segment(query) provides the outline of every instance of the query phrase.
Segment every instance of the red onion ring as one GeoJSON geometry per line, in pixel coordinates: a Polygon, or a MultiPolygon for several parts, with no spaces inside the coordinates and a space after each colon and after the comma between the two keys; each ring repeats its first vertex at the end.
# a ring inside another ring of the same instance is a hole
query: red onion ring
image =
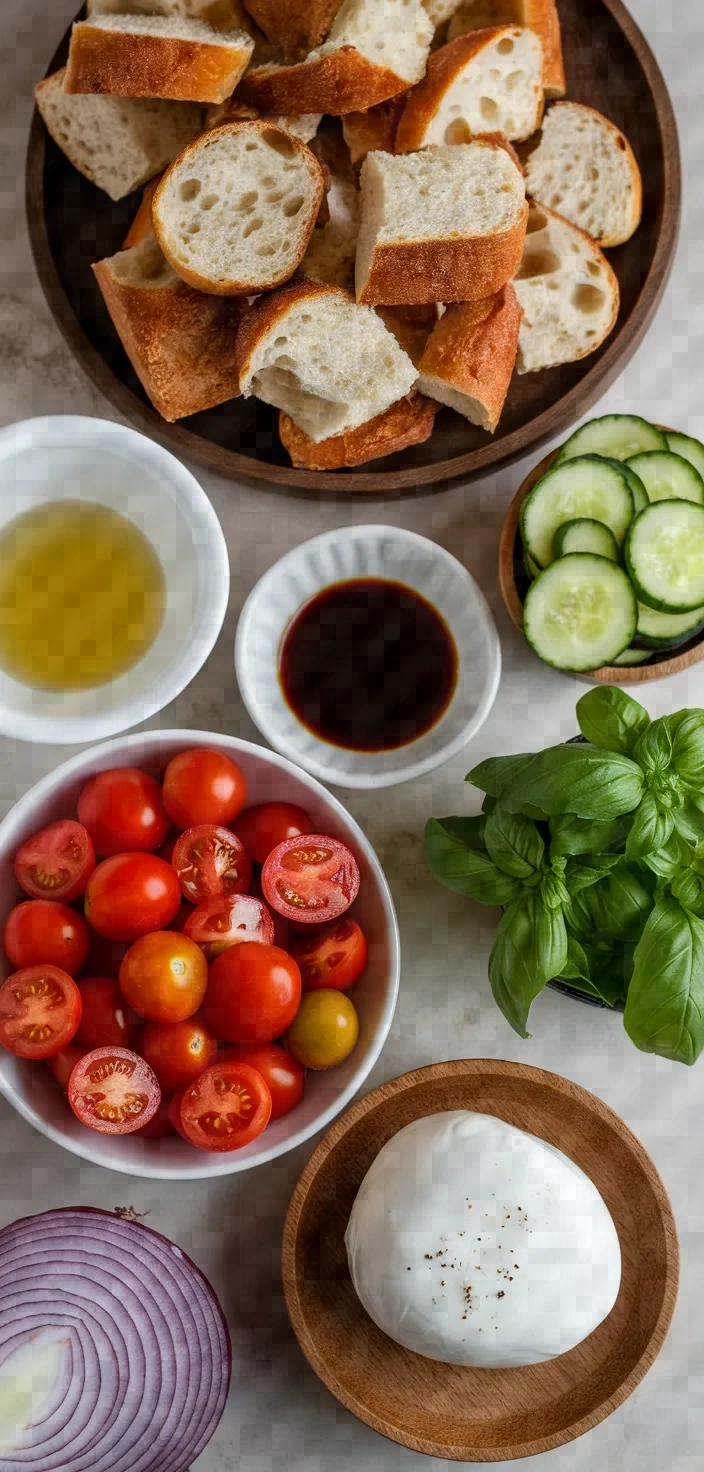
{"type": "Polygon", "coordinates": [[[16,1449],[0,1451],[0,1472],[136,1472],[187,1472],[213,1435],[222,1414],[229,1387],[231,1360],[229,1335],[221,1307],[209,1283],[181,1249],[151,1229],[93,1208],[69,1208],[22,1219],[0,1232],[0,1374],[11,1356],[43,1331],[64,1345],[58,1379],[37,1411],[37,1421],[23,1432],[16,1449]]]}

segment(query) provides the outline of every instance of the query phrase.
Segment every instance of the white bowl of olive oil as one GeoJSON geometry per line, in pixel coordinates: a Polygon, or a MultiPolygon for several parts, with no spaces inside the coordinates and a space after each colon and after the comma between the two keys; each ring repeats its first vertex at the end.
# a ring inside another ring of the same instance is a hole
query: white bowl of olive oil
{"type": "Polygon", "coordinates": [[[194,476],[169,452],[133,430],[104,420],[75,416],[56,416],[23,421],[0,431],[0,734],[29,741],[59,743],[92,741],[118,733],[150,717],[178,695],[199,670],[215,644],[225,616],[229,593],[229,565],[225,540],[213,508],[194,476]]]}

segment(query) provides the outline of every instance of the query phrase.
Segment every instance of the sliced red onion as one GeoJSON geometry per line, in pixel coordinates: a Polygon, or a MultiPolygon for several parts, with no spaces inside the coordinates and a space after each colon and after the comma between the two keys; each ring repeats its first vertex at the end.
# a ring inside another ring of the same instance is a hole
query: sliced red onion
{"type": "MultiPolygon", "coordinates": [[[[231,1362],[229,1335],[220,1304],[204,1276],[178,1247],[151,1229],[93,1208],[70,1208],[23,1219],[0,1232],[0,1377],[17,1375],[19,1396],[23,1352],[33,1357],[35,1371],[44,1352],[55,1373],[32,1404],[31,1418],[8,1437],[8,1428],[0,1425],[0,1472],[136,1472],[187,1472],[213,1435],[223,1411],[229,1385],[231,1362]]],[[[27,1415],[18,1397],[17,1414],[27,1415]]]]}

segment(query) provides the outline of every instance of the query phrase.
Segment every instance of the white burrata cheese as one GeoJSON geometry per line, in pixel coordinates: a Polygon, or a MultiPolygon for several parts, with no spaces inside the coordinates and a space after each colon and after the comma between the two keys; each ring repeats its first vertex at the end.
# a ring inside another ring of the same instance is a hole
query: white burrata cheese
{"type": "Polygon", "coordinates": [[[354,1203],[345,1238],[352,1281],[364,1308],[380,1329],[405,1348],[447,1363],[495,1368],[536,1364],[567,1352],[589,1335],[612,1310],[620,1287],[621,1261],[618,1238],[610,1213],[592,1182],[568,1157],[541,1140],[488,1115],[459,1111],[430,1115],[403,1128],[382,1148],[366,1175],[354,1203]]]}

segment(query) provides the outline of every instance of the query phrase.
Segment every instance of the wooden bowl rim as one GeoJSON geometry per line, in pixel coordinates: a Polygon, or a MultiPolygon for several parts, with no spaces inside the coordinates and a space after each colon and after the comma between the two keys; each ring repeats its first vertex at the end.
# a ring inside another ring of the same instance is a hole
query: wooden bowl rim
{"type": "Polygon", "coordinates": [[[571,1442],[601,1422],[625,1402],[651,1367],[661,1349],[673,1318],[679,1284],[679,1249],[676,1224],[668,1194],[651,1157],[623,1119],[599,1097],[563,1076],[535,1066],[501,1059],[470,1058],[429,1065],[410,1071],[374,1089],[339,1118],[319,1143],[303,1171],[292,1194],[285,1221],[281,1257],[283,1290],[290,1323],[308,1363],[335,1398],[360,1420],[393,1441],[427,1455],[464,1461],[503,1461],[539,1454],[571,1442]],[[370,1412],[338,1381],[317,1349],[317,1342],[310,1333],[300,1297],[296,1263],[297,1238],[303,1213],[321,1167],[359,1121],[378,1107],[433,1080],[483,1075],[533,1082],[554,1091],[558,1100],[569,1098],[617,1135],[639,1165],[652,1191],[663,1226],[666,1249],[666,1265],[662,1288],[662,1300],[654,1330],[640,1357],[616,1391],[572,1425],[543,1438],[531,1440],[491,1456],[489,1447],[440,1446],[412,1435],[403,1435],[399,1427],[370,1412]]]}
{"type": "MultiPolygon", "coordinates": [[[[548,408],[504,438],[458,456],[432,464],[391,471],[316,472],[269,464],[213,443],[176,422],[170,425],[118,378],[88,338],[73,311],[53,261],[43,207],[43,180],[46,133],[36,107],[28,141],[25,189],[30,242],[37,273],[50,310],[68,346],[88,376],[117,411],[142,432],[152,435],[173,451],[232,480],[265,482],[283,493],[323,493],[334,496],[393,495],[444,488],[449,482],[512,463],[568,427],[603,394],[628,362],[642,340],[657,309],[672,266],[678,236],[681,206],[681,165],[676,118],[666,83],[649,44],[621,0],[598,0],[620,29],[640,66],[653,101],[663,161],[663,187],[657,215],[655,246],[648,273],[633,309],[599,359],[577,384],[548,408]]],[[[52,69],[66,39],[67,31],[54,56],[52,69]]]]}

